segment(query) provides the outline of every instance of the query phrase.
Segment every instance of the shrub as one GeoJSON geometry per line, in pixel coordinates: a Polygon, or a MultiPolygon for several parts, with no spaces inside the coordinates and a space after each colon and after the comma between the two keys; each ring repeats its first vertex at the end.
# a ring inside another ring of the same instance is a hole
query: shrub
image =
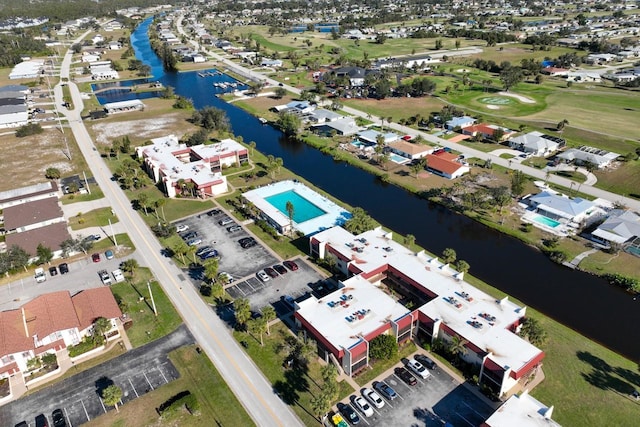
{"type": "Polygon", "coordinates": [[[604,276],[605,278],[610,284],[621,287],[626,290],[632,292],[640,292],[640,281],[636,279],[629,277],[624,276],[616,273],[609,273],[604,276]]]}
{"type": "Polygon", "coordinates": [[[390,335],[384,334],[376,337],[371,341],[370,348],[370,354],[373,359],[391,359],[397,356],[398,350],[398,345],[396,339],[390,335]]]}
{"type": "Polygon", "coordinates": [[[43,129],[39,124],[35,123],[30,123],[28,124],[23,126],[19,128],[16,132],[16,136],[19,137],[23,137],[42,133],[43,129]]]}
{"type": "Polygon", "coordinates": [[[173,396],[158,407],[158,412],[162,415],[169,415],[174,413],[178,411],[183,406],[192,414],[199,411],[200,407],[199,403],[195,395],[192,394],[188,391],[183,391],[173,396]]]}

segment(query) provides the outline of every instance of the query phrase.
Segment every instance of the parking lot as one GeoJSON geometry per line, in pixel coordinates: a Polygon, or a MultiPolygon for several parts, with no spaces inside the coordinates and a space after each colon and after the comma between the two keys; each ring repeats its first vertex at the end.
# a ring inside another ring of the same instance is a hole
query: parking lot
{"type": "MultiPolygon", "coordinates": [[[[229,273],[235,280],[226,287],[226,291],[234,298],[245,298],[249,299],[252,309],[257,310],[269,304],[273,304],[280,315],[288,311],[286,306],[281,303],[281,299],[285,294],[297,299],[311,294],[315,289],[323,287],[324,278],[308,264],[298,257],[294,260],[299,268],[295,271],[290,271],[265,281],[260,280],[255,274],[265,268],[282,262],[258,242],[255,246],[244,248],[238,243],[240,239],[251,237],[249,233],[244,228],[230,233],[227,228],[233,227],[237,222],[222,225],[218,223],[229,217],[222,211],[214,210],[173,223],[178,227],[189,227],[180,234],[196,232],[195,238],[203,240],[196,246],[211,246],[219,252],[218,271],[229,273]]],[[[199,286],[203,278],[202,271],[191,271],[190,276],[195,286],[199,286]]]]}
{"type": "Polygon", "coordinates": [[[490,407],[444,371],[438,368],[430,371],[430,376],[427,380],[416,377],[417,384],[413,386],[408,385],[393,373],[377,380],[385,382],[395,390],[398,396],[394,400],[389,400],[380,394],[385,403],[381,410],[372,406],[374,413],[372,417],[366,417],[353,405],[353,399],[356,395],[361,396],[361,390],[344,401],[352,406],[360,417],[361,421],[360,425],[373,426],[393,425],[402,426],[424,425],[429,426],[443,426],[447,423],[450,425],[467,427],[480,425],[494,411],[490,407]]]}
{"type": "Polygon", "coordinates": [[[177,227],[186,225],[189,229],[182,233],[197,232],[197,238],[203,241],[196,246],[201,247],[209,245],[214,247],[219,252],[219,271],[227,272],[235,278],[240,278],[250,275],[261,269],[277,263],[278,259],[271,254],[268,250],[259,244],[250,248],[243,249],[237,241],[250,236],[244,228],[235,232],[228,232],[227,228],[237,224],[235,220],[231,223],[226,225],[219,225],[219,221],[229,217],[221,210],[219,213],[213,214],[203,213],[174,223],[177,227]]]}
{"type": "Polygon", "coordinates": [[[122,403],[128,402],[178,378],[179,373],[167,357],[168,352],[180,347],[194,342],[193,338],[184,325],[170,335],[147,345],[130,351],[112,360],[66,379],[33,394],[10,403],[0,408],[0,426],[13,426],[24,420],[33,426],[35,417],[39,414],[45,414],[51,426],[51,413],[58,408],[62,410],[71,426],[77,426],[87,422],[114,408],[105,407],[98,395],[98,391],[113,383],[123,390],[122,403]]]}

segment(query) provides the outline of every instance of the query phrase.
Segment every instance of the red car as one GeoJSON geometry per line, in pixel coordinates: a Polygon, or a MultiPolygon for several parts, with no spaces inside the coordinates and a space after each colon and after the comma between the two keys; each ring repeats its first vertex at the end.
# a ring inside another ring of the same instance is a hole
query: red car
{"type": "Polygon", "coordinates": [[[279,275],[273,268],[269,267],[268,267],[263,270],[272,278],[275,278],[279,276],[279,275]]]}
{"type": "Polygon", "coordinates": [[[94,263],[97,263],[101,261],[101,258],[99,253],[96,253],[92,254],[92,259],[94,263]]]}
{"type": "Polygon", "coordinates": [[[288,269],[292,271],[296,271],[298,268],[297,264],[293,261],[288,260],[283,262],[283,265],[287,267],[288,269]]]}

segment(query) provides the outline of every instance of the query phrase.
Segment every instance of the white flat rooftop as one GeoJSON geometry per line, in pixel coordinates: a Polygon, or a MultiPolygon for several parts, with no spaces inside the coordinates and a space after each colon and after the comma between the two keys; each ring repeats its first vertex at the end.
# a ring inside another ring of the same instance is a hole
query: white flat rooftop
{"type": "Polygon", "coordinates": [[[337,225],[342,225],[351,217],[351,213],[347,211],[335,203],[301,183],[293,180],[287,180],[274,183],[243,193],[243,197],[252,203],[266,215],[283,227],[287,226],[290,220],[287,214],[282,212],[277,208],[266,200],[266,198],[287,192],[292,191],[324,212],[325,213],[300,223],[293,221],[293,227],[306,235],[313,234],[319,231],[328,229],[337,225]]]}
{"type": "Polygon", "coordinates": [[[435,320],[440,319],[460,335],[478,347],[492,354],[491,359],[503,367],[508,366],[516,371],[540,353],[539,349],[505,328],[524,316],[525,309],[506,299],[499,301],[462,280],[463,275],[444,264],[436,258],[427,255],[423,252],[415,253],[391,239],[392,235],[379,228],[355,236],[340,227],[335,227],[317,234],[314,238],[328,244],[346,258],[352,260],[355,267],[361,270],[365,276],[374,274],[382,266],[386,265],[410,278],[430,293],[438,296],[418,309],[430,318],[435,320]]]}
{"type": "Polygon", "coordinates": [[[208,145],[191,146],[191,151],[199,157],[203,159],[215,159],[232,155],[235,156],[236,152],[242,151],[246,151],[246,148],[239,143],[232,139],[225,139],[214,144],[208,145]]]}
{"type": "Polygon", "coordinates": [[[531,396],[525,391],[520,396],[516,395],[512,396],[486,420],[484,425],[491,427],[538,427],[542,426],[551,427],[560,427],[560,424],[550,418],[554,407],[549,408],[531,396]]]}
{"type": "Polygon", "coordinates": [[[345,287],[338,290],[318,300],[313,297],[298,303],[299,308],[298,313],[311,324],[325,338],[337,349],[343,348],[348,349],[362,340],[361,336],[371,333],[387,322],[396,320],[410,313],[410,311],[374,285],[360,276],[355,276],[344,282],[345,287]]]}

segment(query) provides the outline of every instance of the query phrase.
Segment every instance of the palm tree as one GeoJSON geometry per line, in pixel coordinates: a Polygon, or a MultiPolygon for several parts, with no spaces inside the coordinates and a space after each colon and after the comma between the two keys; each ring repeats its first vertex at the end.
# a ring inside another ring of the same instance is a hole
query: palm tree
{"type": "Polygon", "coordinates": [[[185,264],[184,255],[188,253],[189,248],[186,243],[182,240],[178,242],[171,248],[174,253],[180,257],[182,263],[185,264]]]}
{"type": "Polygon", "coordinates": [[[285,208],[287,212],[290,222],[290,227],[292,228],[293,221],[294,215],[294,206],[292,202],[287,200],[285,208]]]}
{"type": "Polygon", "coordinates": [[[468,341],[458,335],[454,335],[449,345],[449,350],[453,356],[457,359],[459,359],[466,349],[466,345],[468,341]]]}
{"type": "Polygon", "coordinates": [[[160,219],[158,209],[162,210],[163,215],[162,215],[164,220],[166,221],[164,214],[163,206],[166,204],[166,199],[162,197],[154,201],[155,213],[158,220],[160,219]]]}
{"type": "Polygon", "coordinates": [[[411,234],[407,234],[404,239],[405,245],[410,248],[412,248],[415,243],[415,236],[411,234]]]}
{"type": "Polygon", "coordinates": [[[442,261],[446,264],[450,264],[456,261],[457,255],[455,250],[451,248],[447,248],[443,250],[442,257],[442,261]]]}
{"type": "Polygon", "coordinates": [[[137,260],[132,258],[125,260],[122,264],[122,270],[129,273],[132,279],[135,275],[136,270],[139,268],[139,264],[137,260]]]}
{"type": "Polygon", "coordinates": [[[462,260],[458,260],[455,265],[455,269],[458,271],[462,273],[467,273],[470,268],[469,264],[466,261],[462,260]]]}
{"type": "Polygon", "coordinates": [[[100,343],[104,339],[106,339],[105,334],[113,327],[110,321],[104,317],[98,317],[93,324],[93,340],[100,338],[100,343]]]}
{"type": "Polygon", "coordinates": [[[118,404],[121,400],[122,396],[122,389],[114,384],[112,384],[107,387],[101,391],[101,396],[104,402],[108,406],[114,406],[117,412],[119,412],[118,408],[118,404]]]}
{"type": "Polygon", "coordinates": [[[251,317],[250,305],[248,299],[244,298],[240,298],[235,300],[233,304],[234,308],[235,316],[237,324],[243,327],[251,317]]]}
{"type": "Polygon", "coordinates": [[[264,346],[263,337],[263,333],[266,332],[266,320],[262,317],[260,317],[255,319],[251,319],[247,321],[247,328],[249,333],[253,335],[259,334],[261,346],[264,346]]]}
{"type": "Polygon", "coordinates": [[[266,322],[266,329],[267,335],[270,335],[270,331],[269,322],[275,319],[276,317],[276,313],[275,309],[271,306],[266,306],[261,310],[262,316],[266,322]]]}

